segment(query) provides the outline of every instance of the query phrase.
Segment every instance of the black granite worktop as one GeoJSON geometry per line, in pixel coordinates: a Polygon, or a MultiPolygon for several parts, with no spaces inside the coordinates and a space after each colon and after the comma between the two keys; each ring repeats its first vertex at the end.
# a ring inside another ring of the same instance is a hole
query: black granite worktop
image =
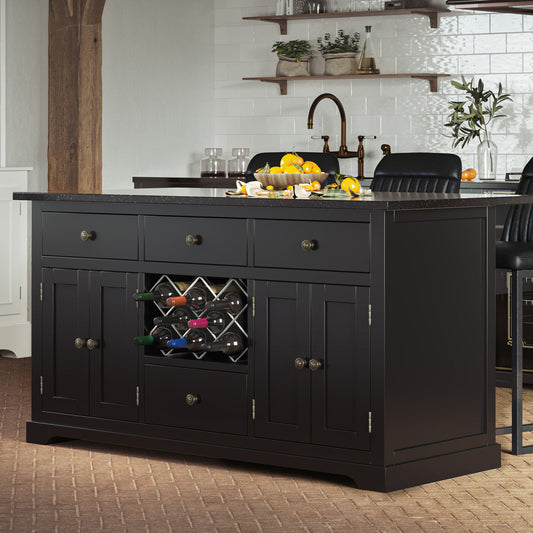
{"type": "Polygon", "coordinates": [[[512,204],[533,203],[533,196],[524,196],[503,193],[461,194],[395,193],[375,193],[369,196],[363,195],[357,198],[335,199],[316,198],[294,199],[259,197],[227,197],[222,189],[189,188],[158,189],[135,189],[116,191],[110,191],[99,194],[52,193],[42,192],[26,192],[14,193],[13,198],[17,200],[44,201],[117,203],[183,205],[207,205],[261,207],[321,208],[358,209],[380,209],[391,210],[453,208],[466,207],[489,207],[512,204]]]}

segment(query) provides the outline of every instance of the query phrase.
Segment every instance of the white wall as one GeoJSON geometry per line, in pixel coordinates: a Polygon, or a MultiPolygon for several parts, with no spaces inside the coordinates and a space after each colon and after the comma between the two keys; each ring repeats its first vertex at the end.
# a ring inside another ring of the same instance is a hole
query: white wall
{"type": "MultiPolygon", "coordinates": [[[[379,67],[382,73],[419,72],[440,72],[469,77],[481,75],[491,89],[501,82],[515,102],[507,107],[510,117],[495,123],[494,140],[499,148],[498,175],[503,178],[505,171],[520,170],[533,154],[533,123],[530,110],[533,99],[533,15],[474,13],[456,11],[440,17],[439,29],[431,29],[427,17],[406,15],[290,22],[288,36],[280,36],[278,25],[264,22],[242,21],[242,17],[274,13],[275,1],[257,0],[227,0],[216,2],[215,36],[216,52],[216,142],[228,157],[232,147],[249,146],[252,151],[321,150],[322,140],[310,140],[310,135],[330,135],[330,146],[333,151],[339,146],[340,121],[336,106],[331,101],[322,101],[316,111],[313,131],[307,130],[307,113],[313,98],[324,92],[331,92],[341,99],[347,114],[348,146],[353,150],[357,145],[357,135],[376,135],[378,139],[365,141],[366,157],[365,175],[370,175],[381,157],[380,144],[389,143],[394,151],[455,151],[461,155],[464,167],[475,166],[475,142],[463,151],[451,149],[451,140],[444,137],[448,103],[455,91],[448,78],[440,79],[438,93],[430,93],[427,81],[403,79],[339,80],[288,82],[288,96],[280,96],[277,84],[241,80],[243,76],[274,76],[277,57],[269,51],[276,40],[307,39],[315,43],[317,37],[327,31],[335,34],[338,28],[364,33],[364,25],[371,24],[379,67]]],[[[341,171],[357,174],[356,159],[341,160],[341,171]]]]}
{"type": "Polygon", "coordinates": [[[47,190],[47,147],[48,87],[48,2],[41,0],[7,0],[7,20],[6,104],[6,165],[10,167],[34,167],[29,177],[29,187],[34,190],[47,190]]]}
{"type": "Polygon", "coordinates": [[[188,176],[199,175],[199,163],[204,147],[212,146],[215,138],[214,123],[214,0],[107,0],[103,16],[103,189],[131,187],[131,176],[188,176]]]}

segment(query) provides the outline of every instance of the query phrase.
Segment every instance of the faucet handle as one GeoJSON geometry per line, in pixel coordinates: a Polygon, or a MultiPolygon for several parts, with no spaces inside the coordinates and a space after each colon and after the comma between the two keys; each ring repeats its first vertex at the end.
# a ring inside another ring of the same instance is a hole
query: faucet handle
{"type": "Polygon", "coordinates": [[[391,146],[388,144],[382,144],[381,147],[383,155],[387,155],[391,153],[391,146]]]}
{"type": "Polygon", "coordinates": [[[327,135],[325,135],[320,137],[324,140],[323,153],[329,153],[329,144],[328,146],[329,136],[327,135]]]}

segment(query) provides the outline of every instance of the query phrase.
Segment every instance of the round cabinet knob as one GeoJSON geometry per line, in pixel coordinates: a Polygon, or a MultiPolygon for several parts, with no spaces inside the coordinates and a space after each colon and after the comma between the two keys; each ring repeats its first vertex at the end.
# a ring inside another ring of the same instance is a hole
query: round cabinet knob
{"type": "Polygon", "coordinates": [[[309,362],[309,369],[312,371],[316,371],[322,368],[323,364],[320,360],[312,359],[309,362]]]}
{"type": "Polygon", "coordinates": [[[75,348],[80,349],[86,346],[86,340],[81,338],[76,338],[74,342],[74,344],[75,348]]]}
{"type": "Polygon", "coordinates": [[[301,247],[304,251],[308,251],[315,250],[318,248],[318,242],[314,240],[305,240],[301,242],[301,247]]]}
{"type": "Polygon", "coordinates": [[[190,235],[187,235],[185,240],[187,245],[189,246],[200,245],[201,243],[201,236],[197,235],[196,236],[194,235],[188,234],[190,235]]]}
{"type": "Polygon", "coordinates": [[[307,367],[307,363],[308,364],[306,359],[299,357],[297,357],[294,362],[294,365],[297,370],[301,370],[307,367]]]}
{"type": "Polygon", "coordinates": [[[83,230],[80,235],[82,241],[94,240],[96,237],[96,236],[95,232],[91,231],[83,230]]]}
{"type": "Polygon", "coordinates": [[[88,338],[86,345],[87,343],[87,348],[90,350],[92,350],[99,347],[99,343],[97,340],[89,339],[88,338]]]}
{"type": "Polygon", "coordinates": [[[200,398],[199,395],[191,394],[187,394],[185,398],[185,402],[188,406],[192,406],[199,403],[200,402],[200,398]]]}

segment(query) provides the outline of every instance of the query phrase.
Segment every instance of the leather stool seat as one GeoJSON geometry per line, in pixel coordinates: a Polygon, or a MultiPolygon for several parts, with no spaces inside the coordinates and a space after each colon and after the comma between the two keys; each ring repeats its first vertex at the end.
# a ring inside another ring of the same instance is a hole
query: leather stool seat
{"type": "Polygon", "coordinates": [[[460,188],[462,165],[461,160],[456,154],[444,153],[433,153],[416,152],[412,153],[397,153],[385,155],[376,167],[373,180],[370,189],[375,192],[407,192],[430,193],[458,193],[460,188]]]}
{"type": "Polygon", "coordinates": [[[496,241],[496,260],[497,268],[501,268],[511,270],[518,270],[533,269],[533,243],[529,242],[508,242],[496,241]]]}

